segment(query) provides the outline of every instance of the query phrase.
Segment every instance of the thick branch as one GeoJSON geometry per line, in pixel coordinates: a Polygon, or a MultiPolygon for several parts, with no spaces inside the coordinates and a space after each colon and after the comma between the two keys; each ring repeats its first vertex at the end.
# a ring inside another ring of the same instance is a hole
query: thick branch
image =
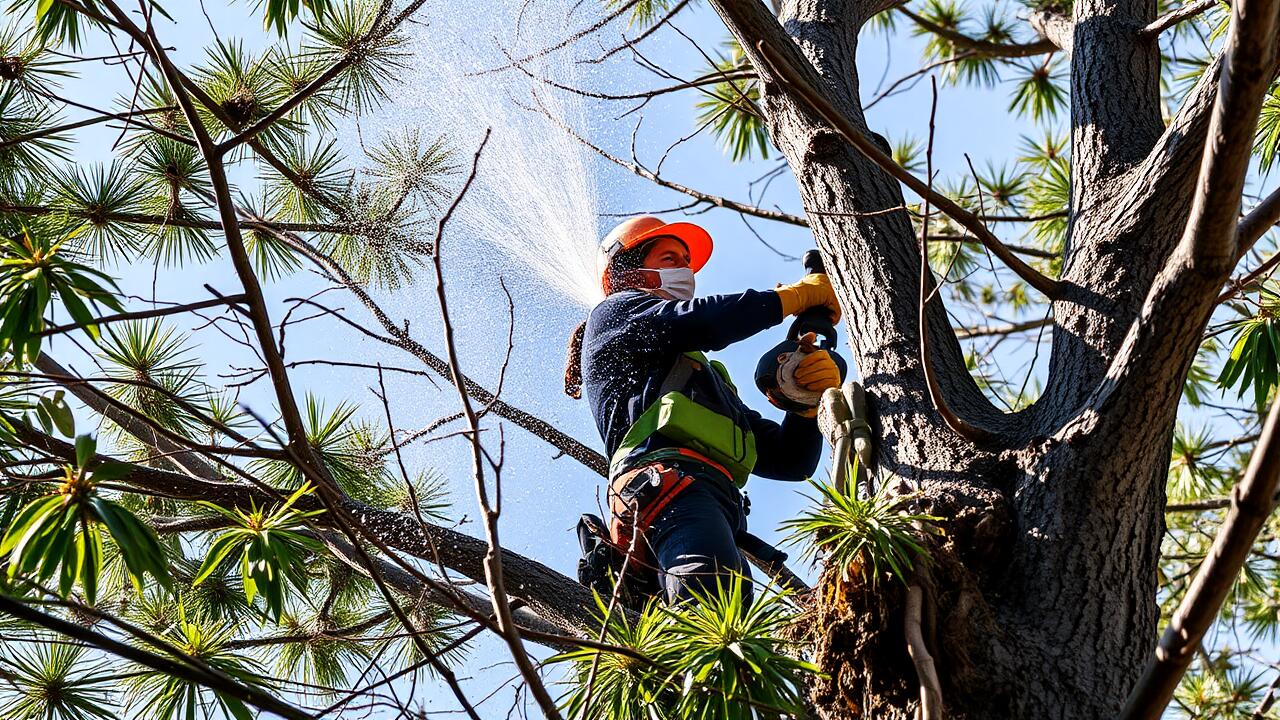
{"type": "Polygon", "coordinates": [[[1043,275],[1020,259],[989,231],[979,218],[913,175],[858,130],[856,126],[805,78],[801,71],[792,66],[782,53],[761,39],[756,46],[770,74],[803,100],[838,132],[842,137],[883,170],[956,221],[1013,271],[1019,277],[1051,299],[1061,297],[1062,282],[1043,275]]]}
{"type": "Polygon", "coordinates": [[[1141,678],[1130,694],[1120,720],[1158,720],[1192,659],[1206,631],[1217,619],[1222,603],[1233,585],[1258,533],[1275,507],[1275,495],[1280,479],[1280,401],[1272,406],[1260,440],[1244,477],[1231,493],[1231,507],[1210,551],[1165,631],[1141,678]]]}
{"type": "Polygon", "coordinates": [[[1153,40],[1158,38],[1162,32],[1185,20],[1196,16],[1216,6],[1220,0],[1196,0],[1173,10],[1160,17],[1142,29],[1139,33],[1140,37],[1153,40]]]}
{"type": "Polygon", "coordinates": [[[1235,264],[1237,247],[1236,229],[1239,207],[1263,96],[1270,82],[1273,68],[1278,1],[1274,0],[1238,1],[1232,8],[1232,21],[1215,109],[1210,121],[1209,131],[1190,219],[1183,237],[1184,248],[1189,243],[1193,260],[1228,269],[1235,264]]]}

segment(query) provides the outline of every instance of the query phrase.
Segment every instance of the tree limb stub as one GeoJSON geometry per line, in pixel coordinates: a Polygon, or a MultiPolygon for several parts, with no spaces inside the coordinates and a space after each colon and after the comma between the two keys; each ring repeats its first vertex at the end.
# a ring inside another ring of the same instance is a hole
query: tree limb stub
{"type": "Polygon", "coordinates": [[[979,218],[910,173],[864,135],[779,52],[763,39],[756,42],[757,50],[769,73],[804,101],[848,142],[883,170],[921,197],[926,199],[967,230],[1020,278],[1052,300],[1062,297],[1063,283],[1040,273],[1020,259],[991,232],[979,218]]]}
{"type": "Polygon", "coordinates": [[[1140,679],[1131,692],[1120,716],[1121,720],[1158,720],[1192,659],[1206,631],[1216,619],[1222,604],[1251,549],[1259,531],[1275,507],[1275,493],[1280,480],[1280,400],[1273,404],[1260,440],[1244,477],[1231,493],[1231,506],[1210,551],[1160,640],[1140,679]]]}

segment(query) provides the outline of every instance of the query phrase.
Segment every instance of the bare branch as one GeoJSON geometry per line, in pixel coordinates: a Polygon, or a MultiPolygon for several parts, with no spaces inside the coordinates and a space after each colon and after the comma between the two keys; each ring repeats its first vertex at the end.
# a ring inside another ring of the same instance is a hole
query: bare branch
{"type": "Polygon", "coordinates": [[[1240,222],[1237,228],[1237,260],[1243,257],[1263,235],[1280,221],[1280,188],[1273,191],[1249,212],[1240,222]]]}
{"type": "Polygon", "coordinates": [[[587,140],[566,124],[540,106],[539,110],[580,143],[611,162],[629,171],[658,185],[684,194],[706,203],[748,215],[804,227],[808,227],[808,221],[801,217],[782,212],[765,209],[699,191],[666,179],[635,162],[629,162],[614,155],[587,140]]]}
{"type": "MultiPolygon", "coordinates": [[[[474,156],[470,173],[453,201],[439,219],[434,246],[433,260],[436,276],[436,294],[443,325],[446,356],[468,426],[475,488],[482,515],[488,546],[484,562],[486,578],[499,631],[507,644],[513,659],[531,693],[548,719],[559,720],[560,713],[524,649],[519,630],[513,622],[504,582],[501,547],[498,530],[499,509],[490,500],[486,486],[478,416],[474,408],[460,369],[454,330],[450,318],[443,274],[442,245],[446,225],[472,185],[478,171],[480,158],[492,131],[487,128],[474,156]]],[[[500,480],[495,468],[495,487],[500,480]]]]}
{"type": "Polygon", "coordinates": [[[1275,507],[1275,494],[1280,481],[1280,400],[1273,405],[1244,477],[1232,490],[1230,510],[1211,548],[1159,642],[1141,677],[1129,696],[1120,716],[1121,720],[1157,720],[1162,714],[1207,630],[1217,618],[1221,607],[1252,547],[1258,533],[1275,507]]]}
{"type": "Polygon", "coordinates": [[[1216,6],[1220,0],[1195,0],[1169,12],[1154,21],[1139,31],[1139,36],[1148,39],[1156,39],[1166,30],[1183,21],[1196,16],[1216,6]]]}
{"type": "Polygon", "coordinates": [[[957,337],[961,339],[1000,335],[1005,335],[1037,329],[1048,326],[1052,326],[1054,322],[1051,317],[1045,317],[1025,321],[994,326],[980,326],[959,328],[956,332],[957,337]]]}
{"type": "MultiPolygon", "coordinates": [[[[147,319],[189,312],[212,307],[239,304],[245,300],[245,294],[237,294],[198,302],[178,305],[150,310],[127,312],[97,318],[93,324],[98,326],[125,321],[147,319]]],[[[41,337],[64,333],[73,330],[84,328],[79,323],[72,323],[48,328],[37,334],[41,337]]]]}
{"type": "Polygon", "coordinates": [[[932,103],[929,121],[929,135],[926,153],[926,175],[929,181],[924,198],[920,240],[920,269],[918,315],[918,324],[920,339],[920,359],[931,403],[948,427],[962,437],[978,444],[988,443],[995,438],[990,432],[972,425],[957,416],[945,401],[936,374],[933,370],[929,339],[929,328],[927,312],[931,287],[934,283],[928,260],[928,230],[930,210],[929,197],[932,193],[933,165],[932,161],[937,99],[937,88],[936,79],[932,79],[932,103]]]}

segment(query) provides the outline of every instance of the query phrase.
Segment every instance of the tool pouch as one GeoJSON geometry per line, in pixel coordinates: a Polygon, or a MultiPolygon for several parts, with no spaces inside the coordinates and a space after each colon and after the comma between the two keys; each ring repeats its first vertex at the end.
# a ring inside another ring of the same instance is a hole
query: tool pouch
{"type": "Polygon", "coordinates": [[[636,562],[634,557],[626,566],[624,575],[625,551],[619,549],[610,539],[609,530],[601,519],[593,514],[582,514],[577,527],[577,535],[582,553],[577,569],[579,583],[591,590],[607,603],[612,596],[618,578],[622,577],[622,585],[618,593],[619,600],[624,607],[639,612],[650,598],[657,596],[660,590],[655,569],[636,562]]]}

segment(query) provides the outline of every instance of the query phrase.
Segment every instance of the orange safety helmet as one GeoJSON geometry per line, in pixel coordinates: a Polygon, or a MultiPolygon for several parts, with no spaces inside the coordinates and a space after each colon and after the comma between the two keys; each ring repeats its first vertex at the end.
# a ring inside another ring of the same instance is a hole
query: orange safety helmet
{"type": "Polygon", "coordinates": [[[627,220],[614,227],[605,237],[599,246],[598,267],[604,292],[609,293],[611,264],[619,253],[636,247],[655,238],[668,236],[676,238],[685,244],[690,254],[689,268],[695,272],[699,271],[710,258],[713,248],[712,238],[706,230],[696,224],[685,222],[667,223],[657,216],[641,215],[627,220]]]}

